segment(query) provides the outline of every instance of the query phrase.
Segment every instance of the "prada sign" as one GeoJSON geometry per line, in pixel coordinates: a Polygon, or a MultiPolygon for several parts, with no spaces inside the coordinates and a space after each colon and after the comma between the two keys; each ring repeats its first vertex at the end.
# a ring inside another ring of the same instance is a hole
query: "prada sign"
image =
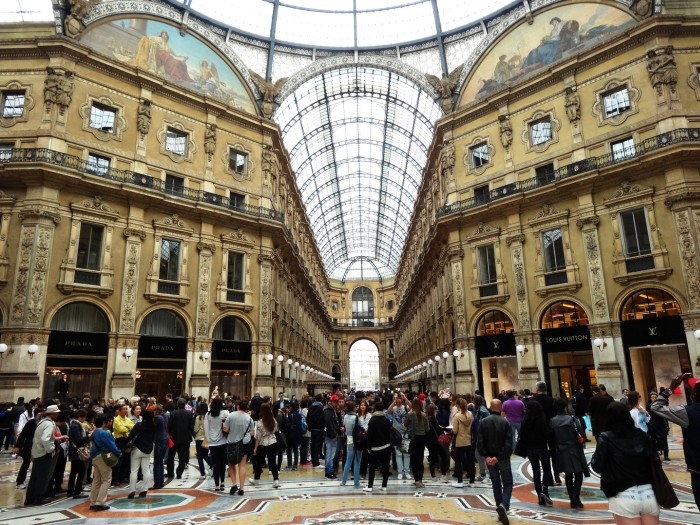
{"type": "Polygon", "coordinates": [[[589,327],[584,325],[584,326],[569,327],[552,329],[545,329],[541,330],[540,335],[541,343],[543,352],[547,353],[554,352],[562,352],[588,350],[592,350],[589,327]]]}
{"type": "Polygon", "coordinates": [[[141,336],[139,340],[138,359],[186,359],[187,349],[187,338],[172,338],[153,336],[141,336]]]}
{"type": "Polygon", "coordinates": [[[686,344],[685,330],[683,321],[680,316],[672,316],[670,317],[655,317],[621,322],[621,331],[624,343],[626,347],[630,347],[647,346],[665,344],[686,344]]]}
{"type": "Polygon", "coordinates": [[[86,356],[96,356],[107,357],[109,348],[109,337],[107,333],[76,332],[66,331],[60,331],[52,330],[49,336],[48,347],[48,354],[53,355],[86,356]]]}
{"type": "Polygon", "coordinates": [[[252,343],[244,341],[214,340],[212,344],[212,360],[237,361],[250,361],[252,356],[252,343]]]}
{"type": "Polygon", "coordinates": [[[515,337],[513,333],[503,333],[495,335],[489,335],[477,336],[475,339],[476,350],[478,359],[491,357],[508,356],[516,356],[516,350],[515,337]]]}

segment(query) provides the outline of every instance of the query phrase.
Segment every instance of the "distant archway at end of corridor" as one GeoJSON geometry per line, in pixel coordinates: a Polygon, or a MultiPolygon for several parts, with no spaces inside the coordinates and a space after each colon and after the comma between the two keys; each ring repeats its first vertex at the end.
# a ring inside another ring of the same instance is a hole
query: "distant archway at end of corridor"
{"type": "Polygon", "coordinates": [[[343,385],[348,386],[351,391],[374,391],[381,387],[380,379],[379,358],[379,351],[377,345],[372,341],[368,339],[359,339],[353,343],[349,350],[349,385],[343,385]]]}

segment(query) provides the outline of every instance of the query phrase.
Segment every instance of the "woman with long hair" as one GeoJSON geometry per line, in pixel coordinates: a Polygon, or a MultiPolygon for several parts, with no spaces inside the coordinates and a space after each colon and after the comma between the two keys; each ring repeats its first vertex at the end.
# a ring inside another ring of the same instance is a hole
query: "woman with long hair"
{"type": "Polygon", "coordinates": [[[438,467],[441,475],[440,481],[448,483],[447,471],[449,464],[449,458],[447,450],[438,442],[438,437],[446,433],[446,429],[439,425],[436,416],[437,412],[437,408],[435,404],[431,404],[426,407],[425,411],[429,422],[430,430],[427,435],[426,443],[429,453],[428,460],[431,477],[434,479],[436,478],[436,467],[438,467]]]}
{"type": "Polygon", "coordinates": [[[259,409],[259,419],[256,423],[255,428],[255,445],[253,453],[257,459],[254,463],[254,479],[248,481],[253,485],[257,485],[259,482],[265,458],[272,474],[273,478],[273,488],[277,488],[280,486],[276,458],[277,440],[275,434],[278,428],[269,403],[263,403],[259,409]]]}
{"type": "Polygon", "coordinates": [[[537,401],[530,399],[525,402],[525,411],[520,428],[519,439],[524,445],[527,451],[527,457],[532,467],[534,485],[538,498],[539,505],[552,507],[553,503],[548,493],[548,487],[554,485],[551,466],[551,461],[548,446],[550,432],[542,406],[537,401]]]}
{"type": "Polygon", "coordinates": [[[609,500],[609,509],[613,516],[617,525],[654,525],[659,523],[659,508],[651,483],[651,459],[655,453],[651,441],[643,430],[637,428],[627,406],[618,402],[611,402],[607,408],[608,430],[601,433],[591,463],[592,468],[600,474],[601,488],[609,500]]]}
{"type": "Polygon", "coordinates": [[[369,475],[368,484],[363,490],[367,492],[372,492],[375,473],[378,466],[381,466],[382,474],[382,483],[381,490],[386,491],[388,481],[391,447],[389,435],[391,426],[384,411],[384,405],[381,401],[377,401],[374,406],[374,411],[368,425],[367,448],[367,452],[369,456],[369,475]]]}
{"type": "Polygon", "coordinates": [[[454,471],[457,481],[451,485],[458,488],[463,487],[463,476],[465,467],[469,480],[468,482],[471,486],[475,481],[475,466],[472,451],[472,439],[471,427],[473,423],[473,415],[468,410],[468,405],[467,400],[460,398],[456,405],[459,410],[453,417],[453,425],[455,456],[455,466],[454,471]]]}
{"type": "Polygon", "coordinates": [[[343,426],[345,427],[347,436],[346,451],[347,455],[340,484],[342,486],[346,485],[350,469],[353,468],[353,479],[355,488],[360,488],[360,466],[363,453],[363,448],[356,448],[353,434],[355,426],[358,425],[366,430],[365,422],[355,413],[355,401],[348,401],[345,406],[345,414],[343,420],[343,426]]]}
{"type": "Polygon", "coordinates": [[[147,496],[147,492],[150,481],[150,460],[154,449],[156,432],[155,428],[153,411],[149,410],[144,410],[141,415],[141,421],[136,423],[130,432],[129,436],[129,440],[134,442],[134,447],[130,455],[130,492],[127,498],[134,499],[136,492],[136,488],[138,473],[140,467],[142,474],[142,489],[139,493],[139,498],[143,498],[147,496]]]}
{"type": "Polygon", "coordinates": [[[576,509],[583,509],[584,506],[580,498],[580,493],[584,476],[588,477],[590,474],[583,449],[584,440],[583,433],[578,420],[566,412],[568,405],[568,399],[556,398],[553,403],[553,408],[555,415],[550,421],[550,428],[553,430],[556,444],[556,462],[559,472],[565,472],[565,481],[570,500],[570,507],[576,509]]]}
{"type": "MultiPolygon", "coordinates": [[[[362,426],[366,429],[368,429],[368,425],[370,420],[372,416],[369,403],[367,399],[363,398],[359,403],[358,412],[358,416],[362,423],[362,426]]],[[[366,479],[368,463],[368,453],[363,453],[361,457],[360,468],[360,479],[362,480],[366,479]]]]}
{"type": "MultiPolygon", "coordinates": [[[[406,399],[404,392],[395,394],[392,402],[387,409],[387,415],[392,418],[393,427],[399,432],[402,437],[406,434],[405,419],[408,412],[405,405],[406,399]]],[[[406,466],[406,459],[410,459],[406,453],[402,452],[400,446],[395,447],[396,460],[396,464],[399,480],[406,479],[413,479],[410,470],[410,463],[406,466]]]]}
{"type": "Polygon", "coordinates": [[[636,427],[639,428],[645,432],[648,432],[648,424],[650,420],[650,416],[648,412],[641,401],[641,394],[637,391],[632,391],[627,395],[628,408],[636,427]]]}
{"type": "Polygon", "coordinates": [[[419,398],[415,397],[411,402],[411,411],[406,418],[406,426],[407,432],[411,441],[410,452],[410,465],[413,475],[415,488],[423,488],[424,484],[422,480],[424,472],[424,454],[427,441],[427,435],[430,429],[428,417],[424,414],[422,404],[419,398]]]}
{"type": "Polygon", "coordinates": [[[227,437],[223,430],[223,424],[226,420],[228,416],[228,411],[224,409],[224,402],[222,398],[219,397],[212,399],[209,409],[209,413],[204,417],[204,431],[209,444],[209,449],[211,457],[214,485],[214,491],[225,491],[225,482],[227,462],[226,455],[226,451],[227,437]]]}
{"type": "Polygon", "coordinates": [[[194,427],[194,437],[199,470],[201,479],[205,479],[206,475],[204,464],[206,462],[208,468],[211,470],[212,464],[210,458],[210,453],[209,449],[202,446],[205,437],[204,424],[206,415],[208,412],[208,406],[206,402],[200,402],[197,406],[194,427]]]}

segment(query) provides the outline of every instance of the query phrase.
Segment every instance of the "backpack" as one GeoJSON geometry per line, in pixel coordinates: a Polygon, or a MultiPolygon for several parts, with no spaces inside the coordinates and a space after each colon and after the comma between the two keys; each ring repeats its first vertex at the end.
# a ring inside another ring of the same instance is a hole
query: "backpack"
{"type": "Polygon", "coordinates": [[[352,435],[353,439],[353,445],[356,450],[362,450],[366,449],[367,443],[367,431],[359,423],[359,418],[360,417],[356,416],[355,426],[354,426],[352,435]]]}
{"type": "Polygon", "coordinates": [[[322,430],[324,426],[323,422],[322,413],[323,408],[322,405],[312,405],[308,410],[306,420],[307,425],[309,429],[316,430],[322,430]]]}

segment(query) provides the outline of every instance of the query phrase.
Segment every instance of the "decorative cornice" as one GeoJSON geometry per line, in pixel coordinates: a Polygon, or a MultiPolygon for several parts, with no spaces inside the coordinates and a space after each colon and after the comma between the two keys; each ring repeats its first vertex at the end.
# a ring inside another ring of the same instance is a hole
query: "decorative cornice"
{"type": "Polygon", "coordinates": [[[514,234],[506,237],[506,243],[509,247],[512,243],[517,242],[521,244],[524,243],[526,238],[524,234],[520,233],[516,234],[514,234]]]}
{"type": "Polygon", "coordinates": [[[61,221],[61,216],[56,212],[40,206],[30,206],[19,212],[19,217],[22,222],[25,218],[34,217],[41,219],[48,219],[52,220],[55,224],[59,224],[61,221]]]}
{"type": "Polygon", "coordinates": [[[216,247],[213,243],[209,243],[201,242],[197,244],[197,248],[200,252],[204,251],[208,251],[212,254],[216,252],[216,247]]]}
{"type": "Polygon", "coordinates": [[[126,228],[123,232],[124,237],[128,238],[133,237],[137,237],[141,239],[141,241],[145,240],[146,236],[146,232],[142,230],[133,228],[126,228]]]}
{"type": "Polygon", "coordinates": [[[681,192],[669,195],[664,201],[665,207],[671,208],[677,203],[681,202],[690,201],[697,203],[700,198],[700,189],[687,189],[681,192]]]}
{"type": "Polygon", "coordinates": [[[576,221],[576,225],[579,230],[581,230],[587,225],[591,225],[596,226],[600,223],[600,218],[596,215],[592,215],[590,216],[581,218],[576,221]]]}

